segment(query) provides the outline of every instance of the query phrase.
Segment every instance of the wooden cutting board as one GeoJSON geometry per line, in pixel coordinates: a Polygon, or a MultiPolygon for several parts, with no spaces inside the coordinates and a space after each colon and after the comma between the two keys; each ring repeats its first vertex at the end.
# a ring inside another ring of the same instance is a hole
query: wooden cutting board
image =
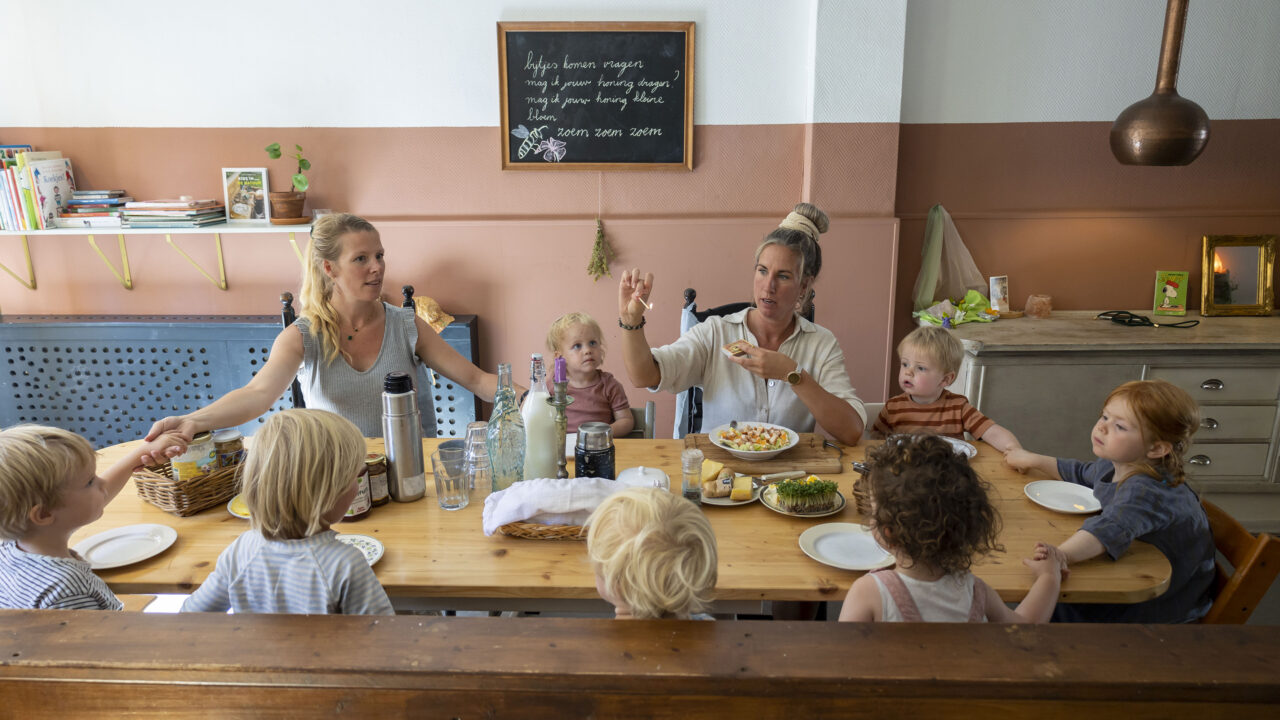
{"type": "Polygon", "coordinates": [[[802,470],[816,474],[839,474],[842,470],[841,453],[838,449],[824,445],[824,438],[814,433],[799,433],[799,441],[796,446],[785,451],[772,459],[763,461],[747,461],[736,457],[712,443],[707,434],[698,433],[685,436],[685,448],[699,448],[704,454],[705,458],[724,463],[726,467],[742,474],[756,475],[797,470],[802,470]]]}

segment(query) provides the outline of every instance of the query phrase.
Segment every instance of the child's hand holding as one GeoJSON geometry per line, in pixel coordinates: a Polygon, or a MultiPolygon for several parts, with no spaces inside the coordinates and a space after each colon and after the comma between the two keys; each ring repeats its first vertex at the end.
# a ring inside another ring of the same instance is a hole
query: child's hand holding
{"type": "Polygon", "coordinates": [[[1028,451],[1020,447],[1015,447],[1007,451],[1004,455],[1005,460],[1008,465],[1020,473],[1024,473],[1029,469],[1035,466],[1037,455],[1028,451]]]}
{"type": "Polygon", "coordinates": [[[154,465],[163,464],[171,458],[181,453],[186,447],[189,440],[176,431],[169,431],[146,443],[137,448],[132,456],[135,464],[131,471],[148,464],[154,465]]]}
{"type": "Polygon", "coordinates": [[[1061,574],[1061,578],[1064,582],[1070,574],[1069,561],[1065,553],[1057,546],[1041,542],[1037,542],[1032,557],[1033,561],[1047,560],[1056,563],[1059,567],[1061,574]]]}

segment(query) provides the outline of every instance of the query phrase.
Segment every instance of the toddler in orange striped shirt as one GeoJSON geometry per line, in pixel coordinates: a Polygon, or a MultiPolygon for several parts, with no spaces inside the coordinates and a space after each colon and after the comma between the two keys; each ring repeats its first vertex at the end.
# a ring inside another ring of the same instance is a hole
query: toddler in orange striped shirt
{"type": "Polygon", "coordinates": [[[975,438],[983,440],[1003,453],[1022,446],[1012,433],[981,413],[963,396],[946,389],[955,379],[963,357],[963,346],[948,330],[935,326],[921,326],[911,333],[897,346],[900,362],[898,381],[904,392],[888,400],[872,427],[872,434],[881,437],[904,432],[929,432],[962,440],[966,431],[975,438]]]}

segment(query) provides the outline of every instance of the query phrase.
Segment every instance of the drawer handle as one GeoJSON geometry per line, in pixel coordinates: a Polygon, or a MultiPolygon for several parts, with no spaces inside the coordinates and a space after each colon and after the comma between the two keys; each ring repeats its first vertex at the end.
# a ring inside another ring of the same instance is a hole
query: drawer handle
{"type": "Polygon", "coordinates": [[[1209,391],[1215,391],[1224,389],[1225,385],[1220,379],[1207,379],[1200,384],[1201,389],[1209,391]]]}
{"type": "Polygon", "coordinates": [[[1201,466],[1207,466],[1211,465],[1211,459],[1207,456],[1202,454],[1198,454],[1187,459],[1189,464],[1201,466]]]}
{"type": "Polygon", "coordinates": [[[1203,418],[1200,423],[1200,427],[1206,429],[1216,429],[1219,427],[1219,423],[1216,419],[1212,418],[1203,418]]]}

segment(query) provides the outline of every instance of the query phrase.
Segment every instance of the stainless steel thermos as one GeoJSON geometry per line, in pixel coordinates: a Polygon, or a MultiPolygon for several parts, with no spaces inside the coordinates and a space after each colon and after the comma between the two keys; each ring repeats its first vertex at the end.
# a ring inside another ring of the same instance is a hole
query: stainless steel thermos
{"type": "Polygon", "coordinates": [[[426,487],[421,425],[416,393],[411,376],[403,372],[393,372],[386,375],[382,397],[383,405],[383,433],[388,469],[387,479],[389,492],[392,499],[398,502],[408,502],[423,498],[426,487]]]}

